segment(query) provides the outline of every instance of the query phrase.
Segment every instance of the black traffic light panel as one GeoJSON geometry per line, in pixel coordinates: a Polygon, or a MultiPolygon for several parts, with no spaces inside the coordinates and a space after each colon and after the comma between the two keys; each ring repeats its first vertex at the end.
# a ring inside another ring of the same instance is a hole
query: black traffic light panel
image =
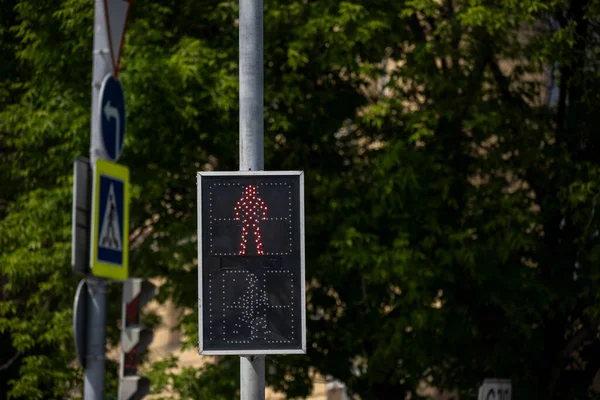
{"type": "Polygon", "coordinates": [[[199,327],[199,349],[201,354],[276,354],[305,353],[304,237],[303,173],[299,171],[256,171],[252,172],[202,172],[198,174],[199,327]]]}

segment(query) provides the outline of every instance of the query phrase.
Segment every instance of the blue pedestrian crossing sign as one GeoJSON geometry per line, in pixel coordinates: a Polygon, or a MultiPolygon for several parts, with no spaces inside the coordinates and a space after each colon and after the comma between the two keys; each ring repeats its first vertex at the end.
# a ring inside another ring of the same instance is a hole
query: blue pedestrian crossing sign
{"type": "Polygon", "coordinates": [[[111,161],[117,161],[122,151],[124,142],[126,124],[125,123],[125,102],[123,88],[119,80],[109,73],[104,79],[101,86],[100,93],[99,127],[103,146],[106,154],[111,161]]]}
{"type": "Polygon", "coordinates": [[[93,188],[93,205],[91,257],[91,269],[93,275],[116,280],[124,280],[128,279],[129,205],[129,168],[103,160],[98,160],[95,166],[93,188]]]}

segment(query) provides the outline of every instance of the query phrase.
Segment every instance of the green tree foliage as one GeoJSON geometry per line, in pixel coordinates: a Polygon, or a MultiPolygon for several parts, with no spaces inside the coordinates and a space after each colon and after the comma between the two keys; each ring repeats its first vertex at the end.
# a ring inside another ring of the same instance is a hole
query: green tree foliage
{"type": "MultiPolygon", "coordinates": [[[[308,355],[269,358],[269,384],[293,397],[307,395],[314,372],[339,378],[364,399],[416,397],[419,384],[458,390],[462,398],[474,398],[477,386],[485,377],[511,377],[516,399],[592,399],[591,384],[600,367],[599,309],[600,249],[599,238],[600,156],[600,68],[600,3],[596,0],[400,0],[304,1],[266,0],[265,9],[265,168],[306,171],[308,355]]],[[[15,398],[63,398],[81,393],[81,370],[75,365],[70,323],[72,299],[77,280],[70,272],[71,159],[88,151],[93,7],[88,0],[5,0],[0,2],[0,271],[0,392],[15,398]]],[[[179,326],[191,348],[197,344],[196,227],[196,171],[206,169],[233,170],[237,168],[237,1],[170,1],[133,3],[120,76],[126,91],[128,130],[122,163],[131,168],[133,195],[131,211],[131,263],[135,276],[167,278],[159,296],[186,310],[179,326]]],[[[230,398],[236,395],[236,358],[227,356],[217,367],[172,373],[173,359],[147,367],[157,390],[166,387],[188,398],[230,398]]],[[[119,301],[110,301],[108,332],[110,346],[118,340],[119,301]]],[[[107,382],[115,388],[115,363],[109,365],[107,382]]],[[[120,298],[118,285],[111,285],[111,300],[120,298]]]]}

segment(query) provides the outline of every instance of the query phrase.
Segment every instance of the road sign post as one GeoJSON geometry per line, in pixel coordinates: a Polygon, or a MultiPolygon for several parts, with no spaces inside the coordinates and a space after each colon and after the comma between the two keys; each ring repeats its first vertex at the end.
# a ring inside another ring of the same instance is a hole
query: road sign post
{"type": "MultiPolygon", "coordinates": [[[[100,130],[100,92],[106,76],[110,74],[118,75],[118,55],[115,61],[112,43],[116,35],[120,35],[119,50],[122,44],[130,5],[129,0],[95,0],[94,5],[92,91],[90,154],[90,164],[93,169],[98,160],[109,158],[105,150],[104,142],[100,130]]],[[[105,278],[88,275],[86,287],[87,297],[86,305],[87,309],[85,348],[85,366],[84,399],[89,400],[104,400],[105,348],[106,297],[107,282],[105,278]]],[[[125,134],[124,129],[119,132],[119,140],[115,139],[115,143],[122,143],[125,134]]],[[[120,117],[119,124],[124,123],[125,117],[124,112],[120,117]]],[[[113,114],[111,119],[115,119],[113,114]]]]}
{"type": "MultiPolygon", "coordinates": [[[[239,91],[240,95],[239,114],[239,170],[244,171],[258,171],[264,169],[264,100],[263,45],[263,0],[240,0],[239,5],[239,91]]],[[[240,358],[240,390],[242,400],[255,400],[264,399],[265,393],[265,366],[264,357],[240,358]]]]}

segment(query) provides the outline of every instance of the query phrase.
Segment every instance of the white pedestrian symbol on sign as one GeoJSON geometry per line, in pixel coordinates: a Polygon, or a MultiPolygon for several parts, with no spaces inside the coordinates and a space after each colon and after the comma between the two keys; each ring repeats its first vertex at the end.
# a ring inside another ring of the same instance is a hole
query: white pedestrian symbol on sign
{"type": "Polygon", "coordinates": [[[115,196],[113,185],[111,182],[108,193],[108,198],[106,203],[99,242],[99,246],[111,250],[122,251],[121,229],[120,229],[115,196]]]}

